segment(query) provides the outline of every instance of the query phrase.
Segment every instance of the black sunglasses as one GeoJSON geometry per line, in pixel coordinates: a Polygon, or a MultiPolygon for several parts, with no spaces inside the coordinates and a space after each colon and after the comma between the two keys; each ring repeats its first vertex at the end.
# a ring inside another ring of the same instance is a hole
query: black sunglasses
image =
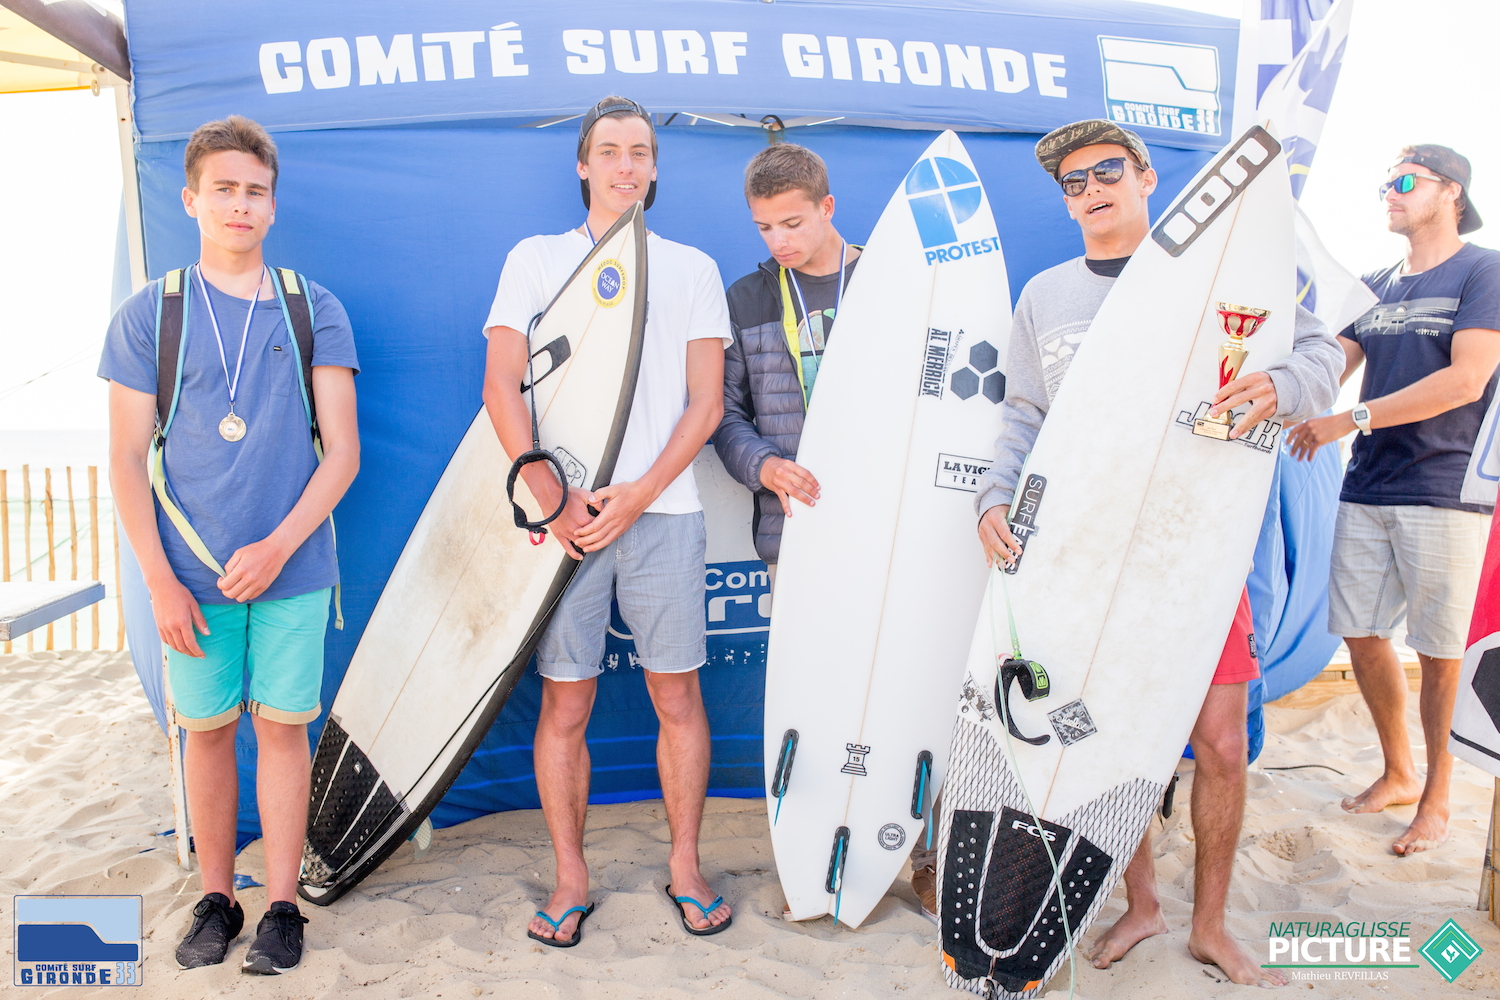
{"type": "Polygon", "coordinates": [[[1124,175],[1127,159],[1122,157],[1114,157],[1100,161],[1091,167],[1070,171],[1057,179],[1066,196],[1075,197],[1086,191],[1089,172],[1103,185],[1112,185],[1118,182],[1124,175]]]}

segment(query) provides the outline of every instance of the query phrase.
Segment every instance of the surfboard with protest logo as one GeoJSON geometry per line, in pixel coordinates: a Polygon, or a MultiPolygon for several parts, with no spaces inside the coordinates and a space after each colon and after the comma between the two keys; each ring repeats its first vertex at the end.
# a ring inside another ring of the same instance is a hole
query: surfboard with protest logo
{"type": "Polygon", "coordinates": [[[1456,756],[1500,778],[1500,528],[1500,519],[1495,519],[1492,525],[1481,574],[1451,727],[1449,750],[1456,756]]]}
{"type": "MultiPolygon", "coordinates": [[[[299,893],[310,902],[327,905],[355,885],[416,830],[458,775],[509,696],[577,565],[554,541],[537,539],[515,523],[505,484],[512,465],[482,409],[455,452],[401,554],[349,665],[314,755],[307,835],[299,893]]],[[[642,211],[634,207],[598,241],[529,333],[533,352],[530,390],[541,446],[556,455],[571,488],[598,489],[609,483],[626,426],[639,369],[646,310],[646,229],[642,211]]],[[[515,497],[533,519],[545,516],[519,477],[515,497]]]]}
{"type": "Polygon", "coordinates": [[[998,234],[983,187],[961,140],[950,130],[935,140],[916,162],[880,216],[844,297],[811,400],[797,460],[818,478],[822,496],[814,508],[797,504],[784,529],[768,646],[765,709],[766,778],[777,867],[793,920],[830,914],[856,928],[884,896],[922,832],[946,763],[954,700],[984,582],[984,560],[974,537],[972,499],[996,440],[1010,322],[1010,294],[998,234]]]}
{"type": "Polygon", "coordinates": [[[1204,700],[1251,565],[1274,468],[1282,426],[1271,418],[1234,441],[1204,425],[1232,333],[1243,333],[1243,375],[1290,354],[1295,323],[1293,205],[1286,163],[1276,138],[1257,126],[1229,144],[1173,201],[1114,284],[1071,362],[1023,472],[1011,518],[1025,547],[1013,574],[992,572],[969,650],[942,804],[938,875],[942,951],[948,984],[986,996],[1031,997],[1042,991],[1110,895],[1146,831],[1204,700]],[[1024,657],[1013,659],[1007,602],[1024,657]],[[1021,659],[1042,664],[1044,684],[1021,659]]]}

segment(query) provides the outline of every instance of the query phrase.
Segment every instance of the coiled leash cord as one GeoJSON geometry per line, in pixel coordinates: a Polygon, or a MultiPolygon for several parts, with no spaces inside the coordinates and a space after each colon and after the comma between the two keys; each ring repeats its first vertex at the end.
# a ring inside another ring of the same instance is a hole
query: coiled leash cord
{"type": "Polygon", "coordinates": [[[558,518],[566,508],[570,491],[562,463],[553,453],[542,448],[539,437],[539,427],[534,397],[533,355],[531,351],[531,335],[543,315],[539,313],[529,322],[526,337],[527,363],[527,384],[522,386],[522,392],[526,395],[531,421],[532,448],[517,458],[511,466],[506,483],[507,497],[513,509],[514,522],[517,527],[527,530],[532,545],[542,545],[548,532],[545,526],[558,518]],[[556,509],[550,515],[535,521],[528,519],[526,511],[515,501],[514,489],[518,475],[525,466],[540,461],[549,462],[555,471],[562,490],[561,499],[556,509]]]}

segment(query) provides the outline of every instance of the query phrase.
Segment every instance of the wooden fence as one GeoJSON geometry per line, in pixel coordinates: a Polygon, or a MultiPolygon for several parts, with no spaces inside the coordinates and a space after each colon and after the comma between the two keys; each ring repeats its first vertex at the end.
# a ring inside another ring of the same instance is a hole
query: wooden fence
{"type": "MultiPolygon", "coordinates": [[[[126,648],[119,575],[119,542],[111,497],[99,495],[100,478],[98,466],[45,468],[35,472],[25,464],[19,471],[0,469],[0,581],[104,580],[108,596],[103,601],[25,636],[26,650],[126,648]]],[[[0,643],[0,652],[9,653],[22,641],[0,643]]]]}

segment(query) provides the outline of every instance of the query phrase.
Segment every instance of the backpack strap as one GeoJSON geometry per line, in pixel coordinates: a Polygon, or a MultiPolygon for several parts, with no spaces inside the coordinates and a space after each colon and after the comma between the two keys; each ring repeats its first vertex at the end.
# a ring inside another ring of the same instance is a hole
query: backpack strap
{"type": "Polygon", "coordinates": [[[185,269],[178,269],[167,272],[158,285],[156,341],[157,379],[156,434],[163,441],[174,416],[181,385],[181,371],[185,348],[183,333],[188,304],[188,289],[185,269]]]}
{"type": "MultiPolygon", "coordinates": [[[[300,361],[298,368],[299,385],[317,459],[321,463],[323,456],[321,437],[317,424],[312,375],[315,313],[305,277],[288,268],[270,268],[272,283],[282,310],[285,323],[296,342],[300,361]]],[[[341,584],[335,584],[333,598],[336,629],[342,630],[344,626],[341,597],[341,584]]],[[[329,521],[333,545],[337,551],[337,536],[334,518],[330,513],[329,521]]]]}

